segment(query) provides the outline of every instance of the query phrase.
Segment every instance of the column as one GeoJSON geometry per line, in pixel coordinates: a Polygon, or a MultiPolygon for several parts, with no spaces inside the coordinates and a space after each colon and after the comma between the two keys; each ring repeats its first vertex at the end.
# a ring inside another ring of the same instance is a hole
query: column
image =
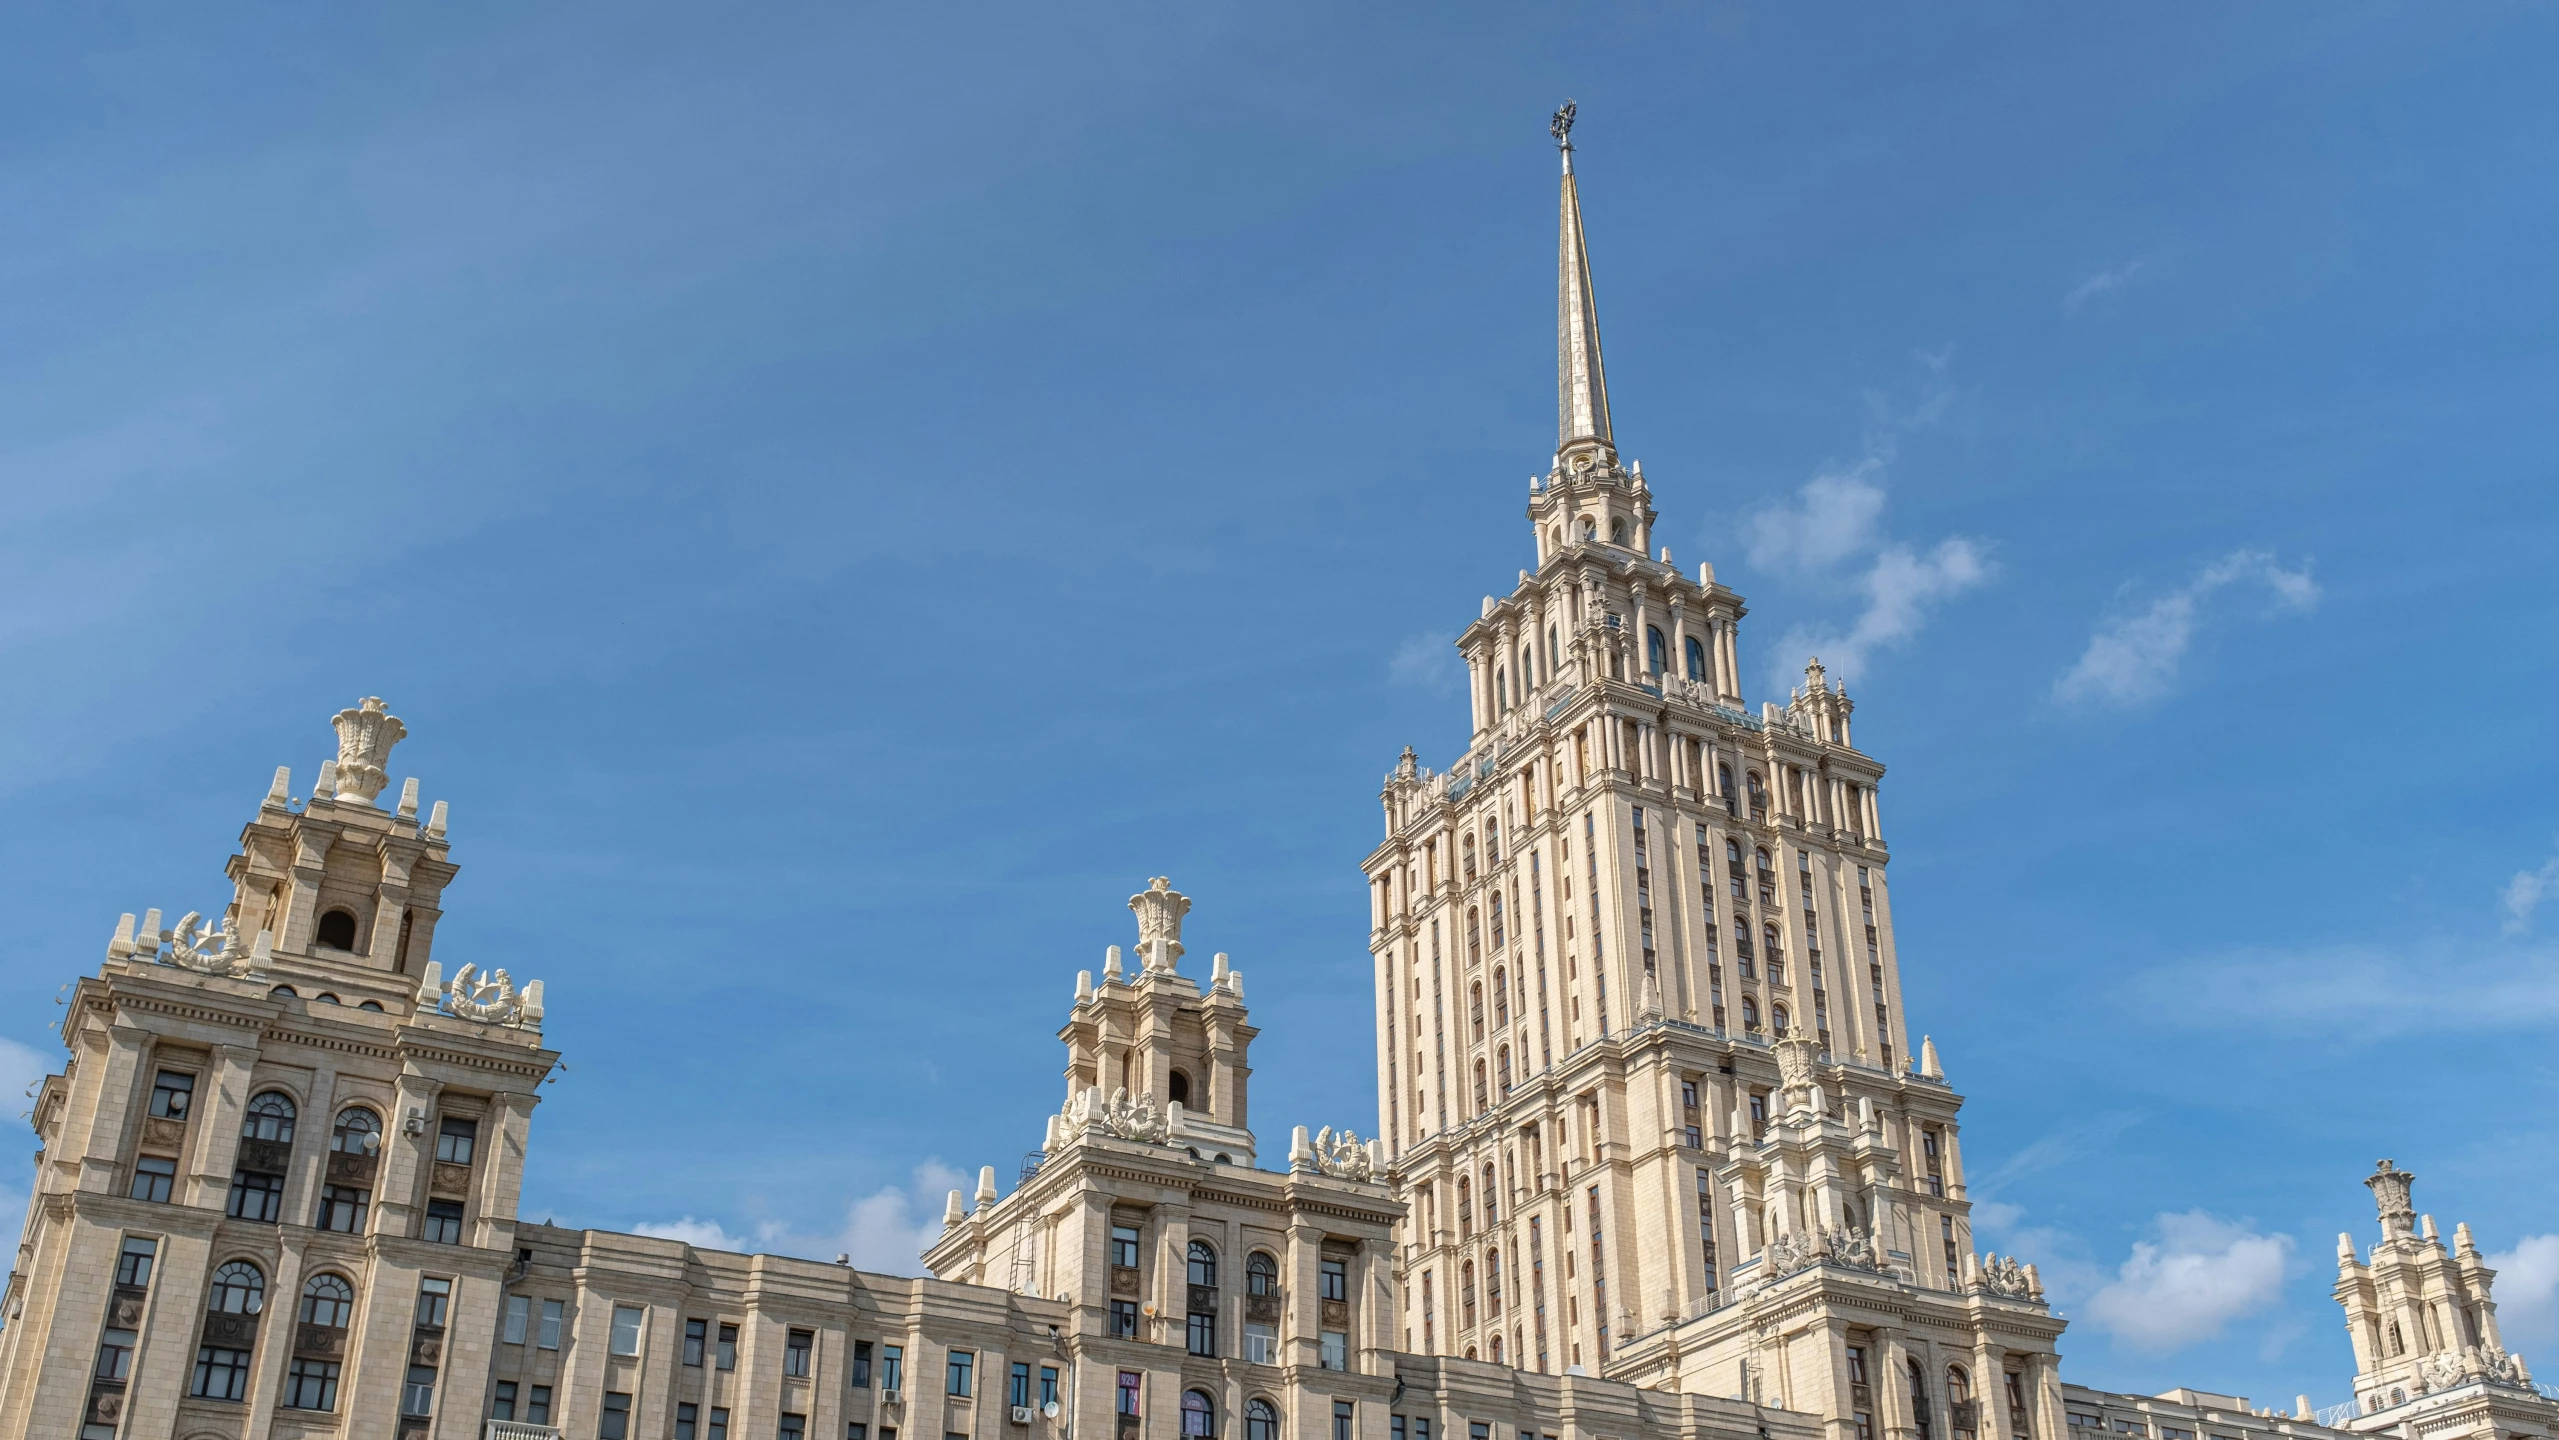
{"type": "Polygon", "coordinates": [[[2009,1440],[2015,1431],[2009,1416],[2005,1384],[2005,1351],[1985,1333],[1976,1333],[1973,1355],[1973,1389],[1977,1419],[1976,1434],[1983,1440],[2009,1440]]]}
{"type": "Polygon", "coordinates": [[[2062,1399],[2057,1354],[2046,1352],[2028,1356],[2027,1377],[2035,1440],[2063,1440],[2067,1430],[2067,1421],[2062,1399]]]}
{"type": "Polygon", "coordinates": [[[1827,1435],[1833,1440],[1856,1440],[1854,1395],[1847,1354],[1849,1346],[1846,1320],[1832,1317],[1825,1324],[1829,1363],[1828,1370],[1829,1395],[1822,1411],[1827,1435]]]}
{"type": "Polygon", "coordinates": [[[254,1046],[215,1045],[206,1093],[199,1095],[199,1109],[191,1124],[201,1127],[191,1139],[190,1152],[194,1159],[194,1172],[188,1179],[189,1191],[177,1197],[182,1203],[219,1210],[224,1208],[253,1070],[259,1053],[254,1046]]]}
{"type": "Polygon", "coordinates": [[[136,1026],[117,1024],[108,1027],[94,1109],[84,1137],[79,1143],[80,1176],[76,1186],[83,1191],[102,1194],[122,1194],[117,1184],[125,1131],[134,1112],[145,1051],[151,1038],[150,1033],[136,1026]]]}
{"type": "Polygon", "coordinates": [[[1903,1332],[1897,1328],[1877,1327],[1873,1332],[1875,1365],[1870,1371],[1870,1385],[1876,1399],[1880,1432],[1886,1440],[1915,1440],[1916,1433],[1909,1397],[1909,1371],[1910,1355],[1905,1345],[1903,1332]]]}

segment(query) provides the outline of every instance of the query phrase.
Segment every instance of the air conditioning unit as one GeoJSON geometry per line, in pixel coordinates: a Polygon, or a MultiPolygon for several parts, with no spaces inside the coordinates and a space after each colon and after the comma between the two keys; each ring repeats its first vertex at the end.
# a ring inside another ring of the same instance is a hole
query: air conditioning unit
{"type": "Polygon", "coordinates": [[[884,1387],[880,1392],[880,1402],[885,1405],[894,1405],[901,1404],[903,1400],[902,1391],[896,1388],[884,1387]]]}
{"type": "Polygon", "coordinates": [[[1036,1412],[1033,1407],[1025,1405],[1015,1405],[1010,1408],[1011,1422],[1016,1425],[1029,1425],[1033,1420],[1036,1412]]]}

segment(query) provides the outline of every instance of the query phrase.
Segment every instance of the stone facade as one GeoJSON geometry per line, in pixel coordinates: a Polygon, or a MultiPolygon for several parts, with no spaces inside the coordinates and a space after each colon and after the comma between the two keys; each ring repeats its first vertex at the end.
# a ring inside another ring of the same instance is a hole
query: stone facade
{"type": "Polygon", "coordinates": [[[1242,975],[1221,952],[1200,982],[1181,968],[1190,900],[1159,876],[1130,898],[1136,945],[1073,980],[1060,1096],[1009,1194],[991,1167],[950,1200],[923,1279],[517,1219],[531,1114],[558,1055],[543,1046],[544,986],[435,955],[436,921],[456,871],[442,802],[421,813],[416,779],[381,804],[403,725],[376,699],[336,715],[337,753],[300,801],[282,769],[241,836],[219,918],[126,915],[64,1012],[65,1065],[37,1094],[38,1179],[0,1314],[0,1434],[103,1440],[270,1440],[320,1436],[524,1440],[1696,1440],[2234,1440],[2559,1440],[2558,1410],[2498,1337],[2492,1278],[2464,1226],[2448,1251],[2391,1163],[2372,1178],[2384,1235],[2365,1259],[2341,1236],[2338,1289],[2358,1356],[2354,1399],[2315,1416],[2192,1391],[2116,1396],[2062,1381],[2057,1317],[2032,1264],[1974,1253],[1955,1094],[1932,1043],[1907,1044],[1876,794],[1884,769],[1852,742],[1849,698],[1813,663],[1786,705],[1743,706],[1736,594],[1650,550],[1654,511],[1641,468],[1617,461],[1566,110],[1559,282],[1559,451],[1528,503],[1536,567],[1458,640],[1474,680],[1469,750],[1443,775],[1405,756],[1385,783],[1386,840],[1370,857],[1380,1136],[1295,1126],[1283,1161],[1265,1165],[1249,1113],[1251,1026],[1242,975]]]}

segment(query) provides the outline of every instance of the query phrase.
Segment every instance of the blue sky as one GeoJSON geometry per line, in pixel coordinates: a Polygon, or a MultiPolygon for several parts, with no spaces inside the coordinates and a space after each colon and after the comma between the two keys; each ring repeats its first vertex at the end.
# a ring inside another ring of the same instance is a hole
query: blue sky
{"type": "Polygon", "coordinates": [[[538,1113],[526,1213],[897,1263],[955,1171],[1016,1165],[1063,1086],[1050,1032],[1151,873],[1193,894],[1192,952],[1232,951],[1257,1014],[1256,1125],[1373,1123],[1360,857],[1378,838],[1377,782],[1403,744],[1444,765],[1465,738],[1442,643],[1528,560],[1524,483],[1552,449],[1553,105],[1571,95],[1620,441],[1654,483],[1664,541],[1750,598],[1743,664],[1765,696],[1815,647],[1853,687],[1861,743],[1893,767],[1882,794],[1909,1004],[1962,1092],[1985,1241],[2042,1263],[2072,1318],[2065,1369],[2084,1383],[2343,1400],[2350,1360],[2327,1289],[2335,1233],[2372,1229],[2360,1175],[2389,1153],[2505,1261],[2508,1334],[2545,1365],[2559,1336],[2555,1133],[2559,838],[2549,749],[2559,383],[2559,113],[2546,103],[2559,15],[2527,6],[1818,7],[647,7],[343,12],[72,8],[16,17],[0,70],[0,863],[18,928],[0,971],[5,1059],[30,1076],[59,1053],[43,1017],[125,910],[215,907],[227,848],[279,762],[308,784],[336,708],[378,692],[411,727],[393,768],[451,802],[458,862],[439,950],[545,979],[566,1073],[538,1113]]]}

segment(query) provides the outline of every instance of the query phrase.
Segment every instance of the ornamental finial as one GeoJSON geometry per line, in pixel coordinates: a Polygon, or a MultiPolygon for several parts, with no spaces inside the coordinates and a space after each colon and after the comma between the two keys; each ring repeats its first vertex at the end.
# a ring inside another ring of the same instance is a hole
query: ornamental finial
{"type": "Polygon", "coordinates": [[[1550,132],[1556,140],[1560,149],[1568,151],[1572,148],[1570,134],[1575,122],[1577,107],[1573,100],[1568,99],[1553,115],[1550,125],[1550,132]]]}

